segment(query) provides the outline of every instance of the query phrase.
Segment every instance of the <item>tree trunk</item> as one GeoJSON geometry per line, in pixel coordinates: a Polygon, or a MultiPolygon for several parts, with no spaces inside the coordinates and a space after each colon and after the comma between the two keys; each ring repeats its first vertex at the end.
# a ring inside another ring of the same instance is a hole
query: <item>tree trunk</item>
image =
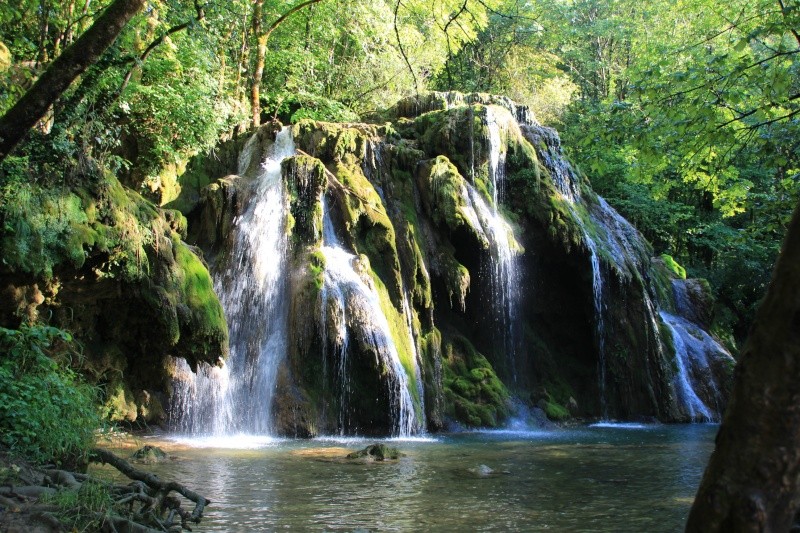
{"type": "Polygon", "coordinates": [[[267,36],[261,32],[263,13],[263,0],[255,0],[254,7],[252,25],[253,34],[257,40],[255,65],[253,78],[251,86],[251,106],[252,126],[256,127],[260,126],[260,85],[263,73],[265,62],[267,40],[267,36]]]}
{"type": "Polygon", "coordinates": [[[262,33],[262,12],[263,0],[256,0],[254,9],[253,30],[257,40],[257,49],[254,74],[251,87],[251,95],[252,125],[257,128],[260,124],[260,117],[261,113],[260,104],[260,87],[264,69],[267,45],[271,33],[289,17],[293,14],[308,6],[318,3],[323,0],[307,0],[296,5],[285,12],[277,19],[262,33]]]}
{"type": "Polygon", "coordinates": [[[800,204],[794,214],[766,296],[761,304],[736,369],[732,396],[716,439],[716,445],[689,516],[686,531],[691,532],[744,532],[789,531],[796,512],[800,506],[800,204]]]}
{"type": "Polygon", "coordinates": [[[4,159],[22,139],[29,130],[44,116],[48,109],[69,86],[71,82],[99,59],[102,54],[114,41],[131,18],[143,8],[146,0],[115,0],[81,37],[54,60],[31,88],[0,120],[0,162],[4,159]]]}

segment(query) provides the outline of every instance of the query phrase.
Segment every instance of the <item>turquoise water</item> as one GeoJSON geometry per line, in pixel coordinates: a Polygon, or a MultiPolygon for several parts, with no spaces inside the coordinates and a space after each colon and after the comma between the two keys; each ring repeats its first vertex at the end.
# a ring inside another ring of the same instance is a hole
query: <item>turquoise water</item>
{"type": "Polygon", "coordinates": [[[178,480],[213,500],[201,525],[195,531],[275,531],[549,531],[668,532],[681,530],[712,447],[717,425],[628,425],[545,431],[497,431],[439,435],[426,439],[387,442],[407,454],[396,462],[352,464],[336,460],[350,450],[359,449],[377,440],[343,439],[288,440],[232,438],[212,441],[194,440],[171,452],[177,459],[149,467],[164,478],[178,480]]]}

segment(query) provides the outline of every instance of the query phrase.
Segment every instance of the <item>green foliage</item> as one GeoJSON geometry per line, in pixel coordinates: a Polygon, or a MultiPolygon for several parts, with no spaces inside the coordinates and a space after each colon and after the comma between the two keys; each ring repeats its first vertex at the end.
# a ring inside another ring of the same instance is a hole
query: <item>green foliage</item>
{"type": "Polygon", "coordinates": [[[95,390],[82,382],[78,375],[70,369],[66,360],[59,362],[52,357],[66,358],[73,355],[72,338],[67,332],[48,326],[31,326],[24,324],[17,330],[0,328],[0,442],[14,452],[38,462],[73,462],[84,455],[93,442],[94,432],[100,427],[100,419],[94,406],[95,390]]]}
{"type": "Polygon", "coordinates": [[[227,129],[236,118],[233,106],[219,90],[219,86],[213,75],[213,64],[207,54],[199,48],[200,44],[183,37],[179,46],[163,47],[144,63],[141,78],[136,82],[130,84],[118,103],[119,118],[124,122],[126,131],[135,137],[140,150],[136,164],[142,174],[155,176],[164,165],[178,162],[192,153],[209,148],[216,143],[219,133],[227,129]]]}
{"type": "Polygon", "coordinates": [[[262,100],[262,108],[265,114],[274,116],[285,122],[294,123],[307,119],[316,121],[337,122],[351,122],[359,120],[359,116],[341,102],[320,96],[306,93],[298,93],[287,91],[284,86],[277,90],[268,92],[262,100]]]}
{"type": "Polygon", "coordinates": [[[111,515],[113,511],[114,500],[109,486],[98,481],[90,479],[83,482],[78,490],[67,489],[59,491],[52,495],[43,497],[43,502],[53,505],[57,508],[56,514],[60,522],[76,531],[87,531],[97,529],[103,522],[103,518],[111,515]]]}

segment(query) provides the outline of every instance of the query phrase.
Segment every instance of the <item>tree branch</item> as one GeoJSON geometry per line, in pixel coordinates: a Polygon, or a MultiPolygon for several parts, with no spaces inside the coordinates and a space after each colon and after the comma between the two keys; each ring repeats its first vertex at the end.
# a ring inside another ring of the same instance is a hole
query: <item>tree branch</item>
{"type": "Polygon", "coordinates": [[[116,39],[130,19],[144,7],[145,0],[115,0],[85,33],[51,63],[45,71],[25,94],[0,120],[0,161],[2,161],[24,137],[31,128],[44,116],[51,105],[58,99],[74,80],[99,59],[102,54],[116,39]]]}
{"type": "Polygon", "coordinates": [[[154,49],[164,42],[165,39],[171,35],[187,28],[195,21],[199,22],[205,19],[204,5],[203,7],[195,0],[194,5],[196,12],[196,17],[190,21],[169,28],[166,32],[149,44],[142,54],[136,59],[134,65],[128,70],[117,94],[122,94],[128,85],[135,69],[143,63],[154,49]]]}
{"type": "Polygon", "coordinates": [[[399,32],[398,23],[398,13],[401,6],[401,0],[397,0],[394,12],[394,28],[397,44],[403,58],[408,68],[414,83],[415,94],[419,95],[418,81],[411,64],[402,45],[399,32]]]}

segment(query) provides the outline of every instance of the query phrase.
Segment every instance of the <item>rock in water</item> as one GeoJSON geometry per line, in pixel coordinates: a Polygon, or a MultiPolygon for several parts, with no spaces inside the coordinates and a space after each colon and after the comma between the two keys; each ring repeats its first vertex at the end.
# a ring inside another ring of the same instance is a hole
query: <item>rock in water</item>
{"type": "Polygon", "coordinates": [[[485,477],[490,475],[494,473],[494,470],[485,464],[482,464],[477,467],[469,470],[478,477],[485,477]]]}
{"type": "Polygon", "coordinates": [[[151,464],[161,462],[169,458],[168,454],[161,449],[155,446],[146,445],[135,452],[131,457],[133,461],[144,464],[151,464]]]}
{"type": "Polygon", "coordinates": [[[347,455],[347,459],[364,459],[368,461],[374,461],[397,460],[402,455],[397,448],[391,447],[384,444],[372,444],[359,451],[353,452],[347,455]]]}

